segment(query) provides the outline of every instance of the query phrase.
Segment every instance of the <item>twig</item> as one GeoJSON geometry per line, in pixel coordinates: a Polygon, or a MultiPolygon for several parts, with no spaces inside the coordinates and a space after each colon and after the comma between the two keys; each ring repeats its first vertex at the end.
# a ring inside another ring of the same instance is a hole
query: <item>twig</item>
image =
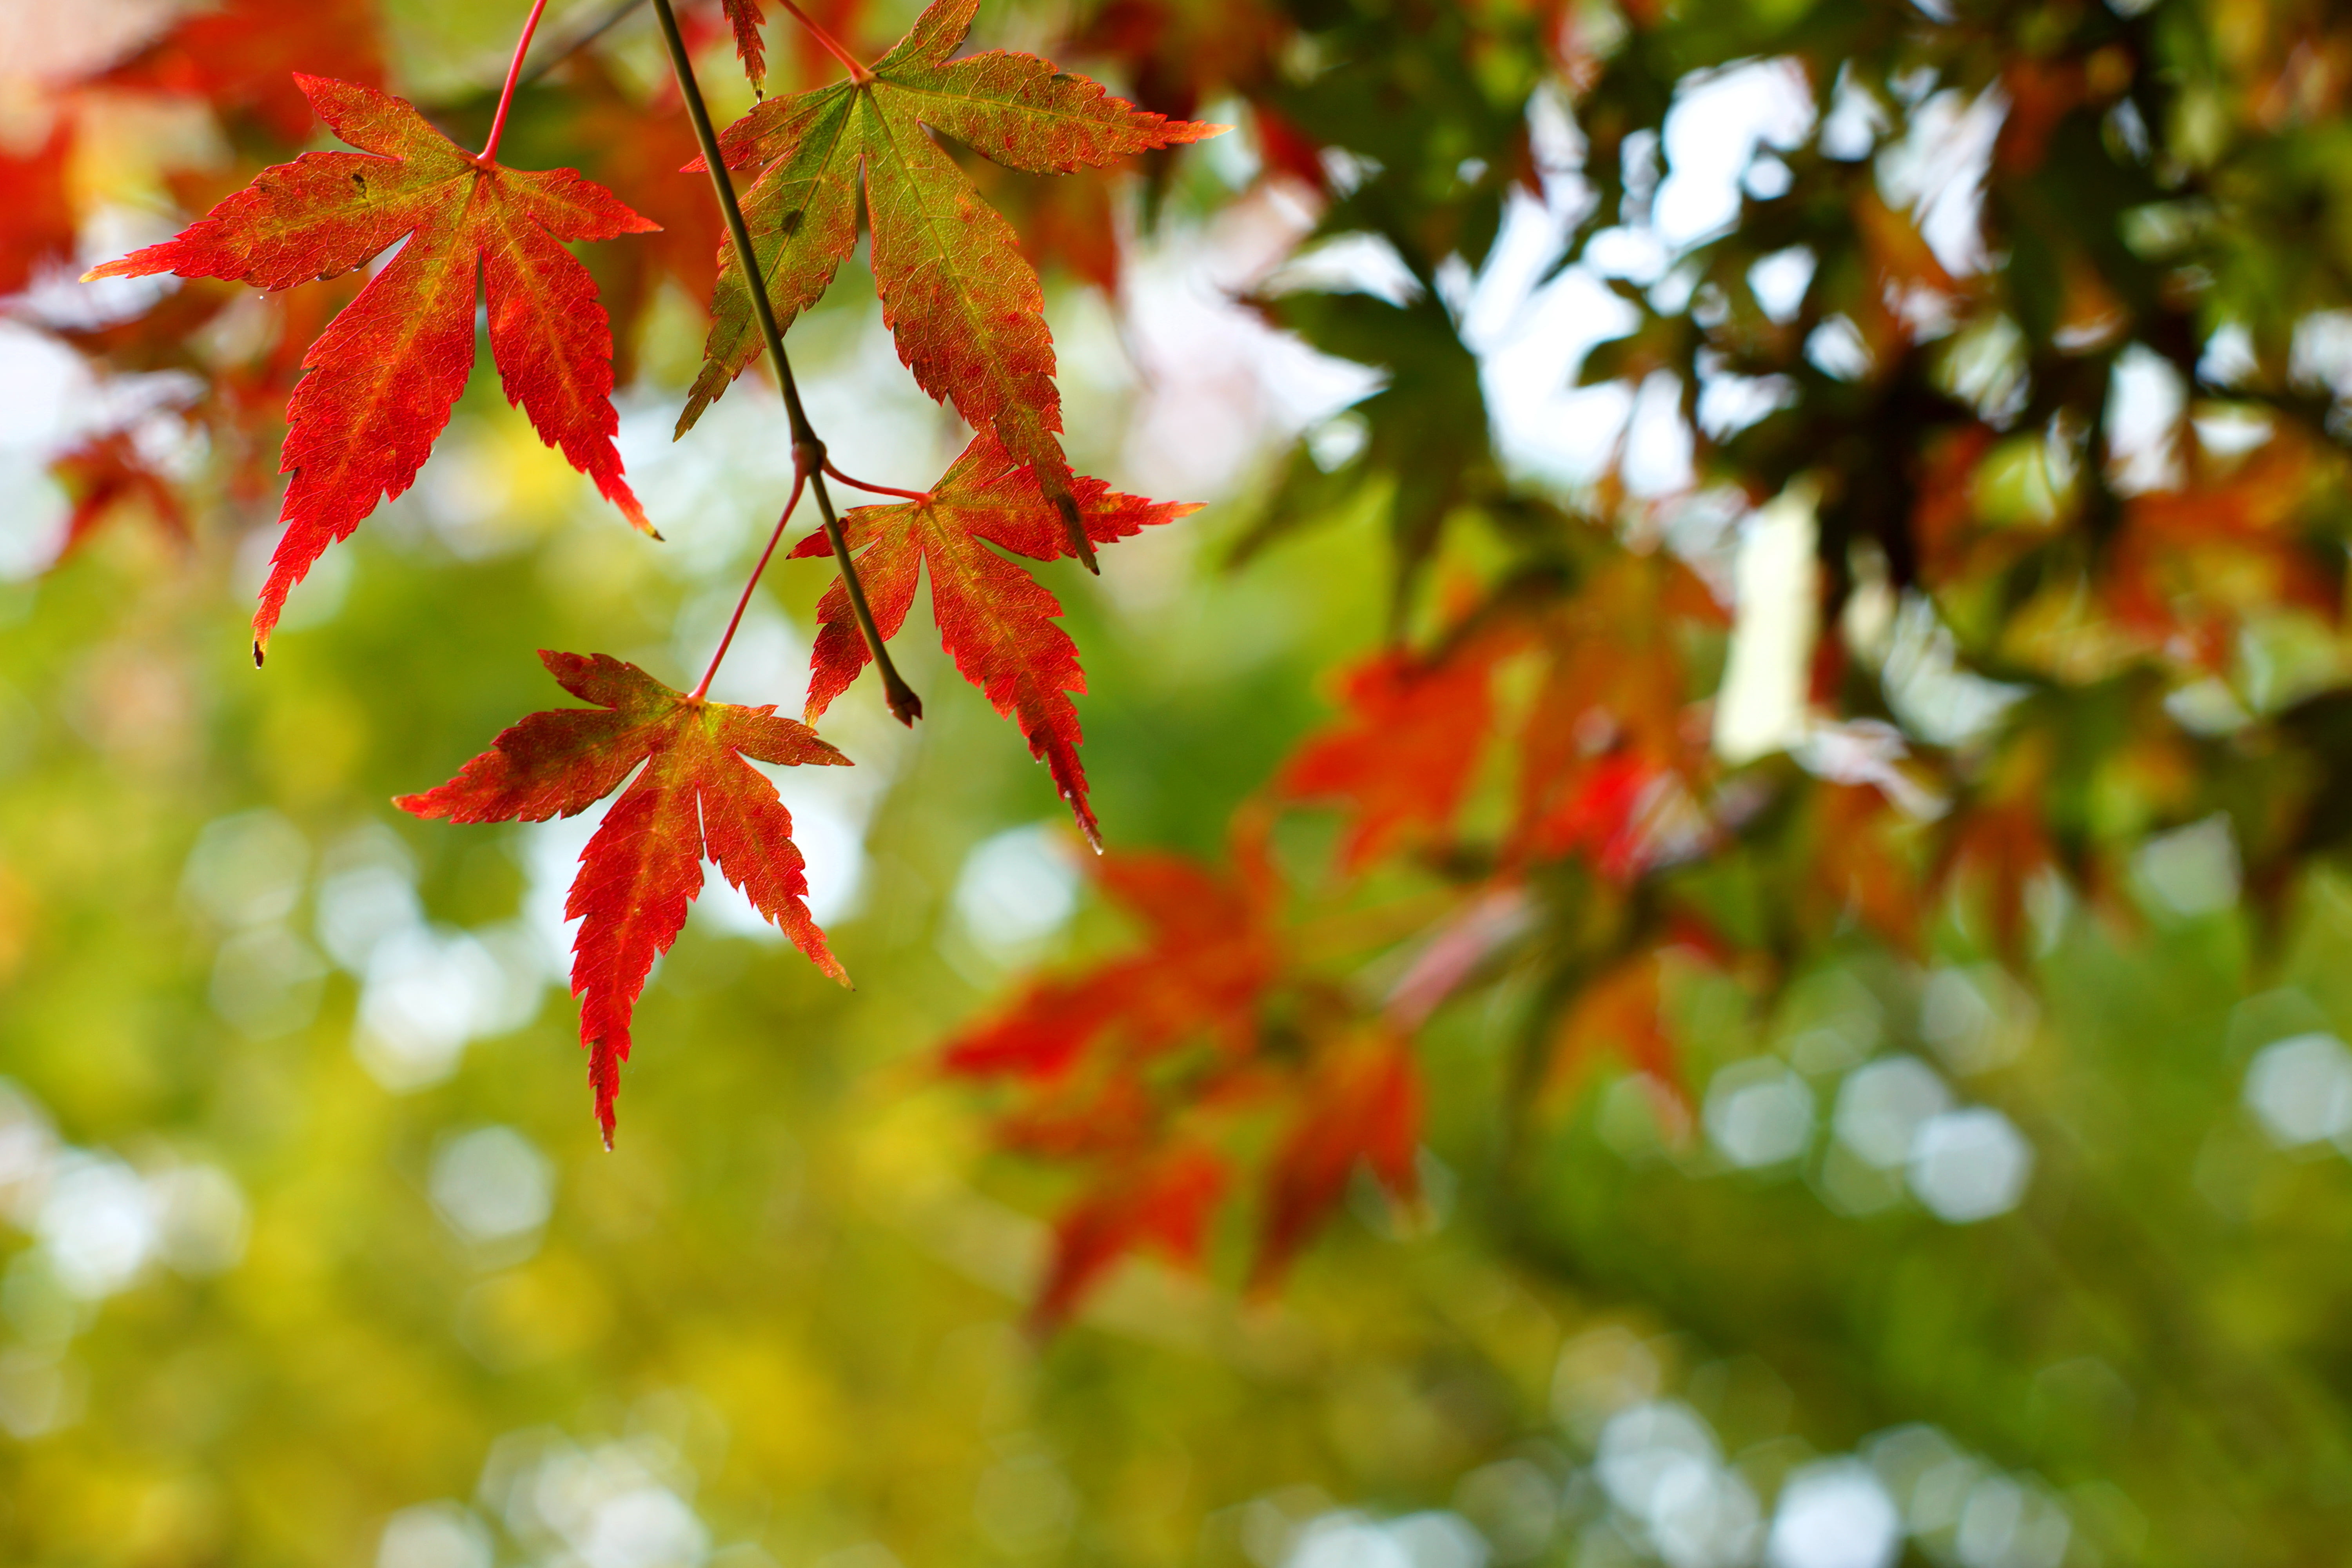
{"type": "Polygon", "coordinates": [[[910,727],[922,711],[920,700],[894,666],[877,627],[824,483],[825,449],[807,419],[756,257],[745,219],[701,93],[670,0],[652,0],[682,96],[722,211],[764,344],[776,369],[790,423],[798,483],[804,479],[814,494],[824,530],[854,616],[883,684],[887,703],[893,715],[910,727]]]}
{"type": "Polygon", "coordinates": [[[646,0],[617,0],[601,18],[567,40],[551,53],[530,68],[520,79],[525,84],[533,83],[591,45],[638,9],[646,0]]]}

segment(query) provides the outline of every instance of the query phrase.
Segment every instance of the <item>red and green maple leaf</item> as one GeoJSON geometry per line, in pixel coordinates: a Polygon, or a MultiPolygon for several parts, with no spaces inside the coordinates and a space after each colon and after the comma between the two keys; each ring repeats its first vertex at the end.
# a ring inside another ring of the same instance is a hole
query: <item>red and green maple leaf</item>
{"type": "Polygon", "coordinates": [[[290,591],[330,544],[346,539],[381,500],[410,487],[474,365],[476,300],[487,289],[490,346],[509,400],[639,528],[651,530],[624,478],[614,438],[611,331],[587,270],[561,243],[648,231],[654,226],[572,170],[519,171],[466,153],[404,100],[363,85],[297,76],[318,114],[357,152],[315,152],[268,170],[176,237],[94,269],[89,278],[163,274],[246,281],[271,290],[350,273],[404,238],[405,243],[310,347],[289,406],[280,471],[292,475],[281,510],[285,527],[253,624],[258,658],[290,591]]]}
{"type": "Polygon", "coordinates": [[[585,846],[566,907],[566,919],[579,919],[571,987],[583,1000],[581,1026],[600,1125],[610,1146],[620,1067],[630,1055],[632,1012],[655,960],[673,944],[702,885],[706,858],[824,973],[845,984],[847,977],[807,910],[804,859],[792,840],[792,820],[772,783],[743,759],[780,765],[846,765],[849,761],[804,725],[775,714],[772,706],[741,707],[677,693],[631,665],[607,656],[542,652],[541,658],[564,689],[598,707],[542,711],[520,720],[444,785],[394,803],[416,816],[461,823],[537,821],[578,815],[642,768],[585,846]]]}
{"type": "MultiPolygon", "coordinates": [[[[1062,420],[1052,341],[1043,315],[1043,290],[1009,224],[985,203],[931,133],[935,131],[1007,167],[1031,174],[1063,174],[1211,135],[1223,129],[1143,111],[1036,57],[992,50],[954,61],[979,0],[936,0],[894,48],[848,80],[761,104],[719,139],[729,166],[761,169],[742,205],[779,328],[818,300],[857,238],[861,191],[878,296],[902,359],[928,395],[950,403],[975,430],[993,434],[1015,460],[1032,465],[1082,560],[1093,559],[1076,512],[1075,481],[1058,442],[1062,420]]],[[[705,363],[678,423],[682,433],[761,351],[747,287],[731,254],[723,255],[705,363]]]]}
{"type": "MultiPolygon", "coordinates": [[[[966,679],[983,691],[1001,714],[1016,719],[1034,757],[1045,762],[1088,840],[1099,847],[1100,837],[1078,752],[1082,731],[1071,694],[1086,691],[1076,645],[1055,623],[1062,606],[1045,588],[988,545],[1043,562],[1069,552],[1062,521],[1049,503],[1033,465],[1013,459],[991,434],[977,435],[925,500],[854,509],[841,520],[844,533],[883,638],[898,635],[911,606],[920,577],[929,573],[933,612],[944,646],[966,679]]],[[[813,723],[856,678],[870,658],[838,579],[821,600],[805,718],[813,723]]],[[[1090,542],[1106,544],[1199,510],[1194,504],[1155,502],[1111,491],[1101,480],[1079,477],[1071,494],[1090,542]]],[[[829,541],[820,532],[803,541],[792,553],[800,558],[831,554],[829,541]]]]}

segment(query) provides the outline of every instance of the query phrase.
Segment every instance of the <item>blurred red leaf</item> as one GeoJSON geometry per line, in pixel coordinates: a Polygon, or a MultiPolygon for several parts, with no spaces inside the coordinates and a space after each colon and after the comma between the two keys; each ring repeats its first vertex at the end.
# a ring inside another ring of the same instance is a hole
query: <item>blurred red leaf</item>
{"type": "Polygon", "coordinates": [[[1397,1203],[1409,1203],[1420,1196],[1416,1161],[1424,1109],[1421,1075],[1408,1039],[1384,1030],[1367,1036],[1345,1037],[1325,1047],[1298,1092],[1296,1117],[1267,1167],[1260,1245],[1251,1280],[1260,1289],[1274,1283],[1341,1198],[1351,1175],[1360,1166],[1368,1171],[1397,1203]]]}
{"type": "Polygon", "coordinates": [[[1345,871],[1356,872],[1404,839],[1443,836],[1457,816],[1490,736],[1494,715],[1492,687],[1495,666],[1511,648],[1512,638],[1490,631],[1469,637],[1430,662],[1404,650],[1384,652],[1358,666],[1343,680],[1344,716],[1305,742],[1284,769],[1276,787],[1293,800],[1342,805],[1349,823],[1339,857],[1345,871]]]}
{"type": "Polygon", "coordinates": [[[1097,884],[1146,927],[1140,950],[1111,959],[1076,977],[1039,982],[996,1018],[959,1036],[943,1049],[943,1066],[955,1074],[1051,1080],[1067,1074],[1097,1045],[1123,1047],[1125,1061],[1148,1059],[1190,1038],[1206,1036],[1231,1057],[1245,1052],[1256,1037],[1256,1007],[1281,968],[1283,951],[1271,924],[1275,889],[1262,857],[1244,847],[1234,870],[1220,876],[1183,856],[1151,852],[1114,853],[1104,858],[1095,869],[1097,884]]]}
{"type": "Polygon", "coordinates": [[[70,259],[76,236],[76,222],[64,178],[74,139],[71,119],[61,115],[40,147],[21,157],[0,152],[0,296],[23,290],[45,266],[70,259]]]}
{"type": "Polygon", "coordinates": [[[159,524],[183,544],[192,538],[189,519],[173,486],[148,464],[127,432],[114,431],[88,440],[53,461],[51,471],[74,500],[62,554],[71,554],[120,506],[142,500],[159,524]]]}
{"type": "Polygon", "coordinates": [[[1118,1261],[1142,1246],[1154,1245],[1177,1263],[1197,1268],[1203,1251],[1207,1225],[1228,1184],[1225,1164],[1213,1152],[1189,1144],[1161,1150],[1107,1174],[1056,1220],[1053,1258],[1030,1314],[1033,1327],[1043,1333],[1057,1328],[1118,1261]]]}
{"type": "Polygon", "coordinates": [[[226,0],[222,5],[188,14],[160,38],[99,79],[107,84],[200,97],[221,115],[248,114],[289,147],[310,140],[315,124],[311,101],[297,82],[296,72],[378,87],[384,79],[378,0],[226,0]]]}

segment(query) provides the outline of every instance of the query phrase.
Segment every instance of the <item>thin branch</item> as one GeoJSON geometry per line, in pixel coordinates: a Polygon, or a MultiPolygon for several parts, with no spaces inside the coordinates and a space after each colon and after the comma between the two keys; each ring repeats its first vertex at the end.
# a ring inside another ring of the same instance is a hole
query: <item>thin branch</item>
{"type": "Polygon", "coordinates": [[[525,23],[507,75],[494,119],[479,160],[486,163],[493,161],[509,113],[532,37],[546,7],[547,0],[536,0],[525,23]]]}
{"type": "Polygon", "coordinates": [[[793,489],[766,545],[754,566],[724,633],[702,678],[690,695],[689,700],[700,700],[706,696],[746,612],[753,592],[772,555],[800,500],[803,487],[803,477],[796,475],[793,489]]]}
{"type": "Polygon", "coordinates": [[[567,40],[524,72],[521,80],[524,84],[534,83],[594,42],[637,10],[646,0],[617,0],[602,17],[567,40]]]}
{"type": "Polygon", "coordinates": [[[746,222],[702,96],[670,0],[652,0],[685,104],[722,211],[764,344],[776,371],[788,414],[796,468],[796,482],[804,479],[812,489],[856,624],[883,684],[887,702],[892,714],[909,727],[922,712],[920,700],[894,666],[875,619],[824,483],[825,450],[807,419],[752,245],[746,222]]]}
{"type": "Polygon", "coordinates": [[[853,488],[872,493],[898,497],[912,501],[929,501],[931,498],[929,492],[914,491],[857,479],[843,472],[828,459],[824,465],[824,471],[834,479],[853,488]]]}

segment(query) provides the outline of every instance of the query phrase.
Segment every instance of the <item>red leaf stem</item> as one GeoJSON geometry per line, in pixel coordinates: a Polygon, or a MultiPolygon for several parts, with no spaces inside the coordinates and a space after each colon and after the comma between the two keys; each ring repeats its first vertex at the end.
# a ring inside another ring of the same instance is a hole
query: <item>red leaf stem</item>
{"type": "Polygon", "coordinates": [[[493,160],[504,128],[531,39],[546,6],[546,0],[537,0],[525,23],[504,82],[499,101],[480,159],[486,163],[493,160]]]}

